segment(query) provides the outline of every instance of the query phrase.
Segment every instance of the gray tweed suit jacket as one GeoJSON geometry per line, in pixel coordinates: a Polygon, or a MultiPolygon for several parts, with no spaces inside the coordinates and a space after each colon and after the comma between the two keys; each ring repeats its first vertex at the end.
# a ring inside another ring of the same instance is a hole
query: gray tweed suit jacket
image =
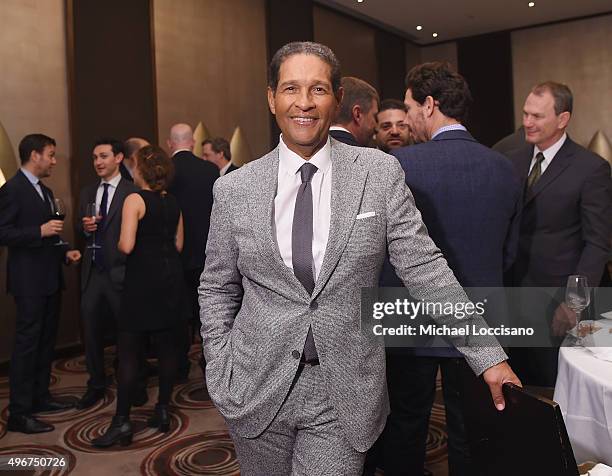
{"type": "MultiPolygon", "coordinates": [[[[297,370],[306,335],[311,325],[332,404],[348,440],[357,451],[366,451],[382,431],[389,409],[385,372],[384,341],[363,335],[360,329],[360,292],[362,287],[376,287],[387,249],[396,272],[416,298],[445,302],[466,302],[467,298],[439,250],[429,237],[404,178],[404,173],[396,159],[375,149],[349,146],[331,139],[332,184],[330,233],[322,267],[311,296],[282,260],[273,231],[273,203],[276,192],[279,158],[278,149],[230,174],[222,177],[215,183],[211,224],[206,251],[206,262],[199,289],[200,312],[207,385],[210,396],[232,430],[244,437],[254,437],[262,433],[272,420],[286,397],[297,370]],[[357,214],[375,212],[374,216],[356,220],[357,214]]],[[[469,336],[453,341],[477,375],[507,357],[495,341],[490,348],[470,347],[469,336]]],[[[453,325],[454,317],[433,316],[439,321],[453,325]]]]}

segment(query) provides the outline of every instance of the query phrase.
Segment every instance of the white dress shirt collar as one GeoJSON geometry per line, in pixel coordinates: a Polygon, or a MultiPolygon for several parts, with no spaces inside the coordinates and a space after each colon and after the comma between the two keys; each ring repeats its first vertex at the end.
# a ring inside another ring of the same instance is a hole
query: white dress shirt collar
{"type": "Polygon", "coordinates": [[[21,170],[28,180],[33,186],[41,198],[44,200],[43,192],[42,189],[39,178],[26,169],[22,167],[20,170],[21,170]]]}
{"type": "Polygon", "coordinates": [[[228,162],[225,166],[221,168],[219,173],[221,177],[222,176],[225,175],[225,174],[231,165],[231,161],[228,161],[228,162]]]}
{"type": "Polygon", "coordinates": [[[192,150],[188,148],[180,148],[182,149],[178,149],[172,154],[172,158],[173,157],[180,152],[186,151],[192,153],[192,150]]]}
{"type": "Polygon", "coordinates": [[[307,161],[294,152],[290,150],[284,142],[281,133],[279,144],[279,165],[284,171],[290,175],[294,175],[297,174],[302,165],[306,162],[308,162],[316,166],[319,171],[325,174],[331,165],[331,142],[329,136],[324,146],[318,151],[307,161]]]}
{"type": "Polygon", "coordinates": [[[548,148],[542,151],[537,146],[534,146],[533,154],[531,163],[529,171],[531,171],[536,162],[536,155],[540,152],[542,152],[544,156],[544,159],[541,164],[541,173],[543,174],[554,158],[563,145],[568,135],[564,133],[559,140],[552,145],[548,148]]]}
{"type": "Polygon", "coordinates": [[[342,126],[338,125],[334,125],[329,128],[330,131],[343,131],[353,135],[349,130],[342,126]]]}
{"type": "Polygon", "coordinates": [[[117,175],[110,180],[108,181],[101,180],[100,185],[99,184],[100,188],[104,183],[107,183],[112,187],[116,189],[121,179],[122,178],[120,173],[117,174],[117,175]]]}

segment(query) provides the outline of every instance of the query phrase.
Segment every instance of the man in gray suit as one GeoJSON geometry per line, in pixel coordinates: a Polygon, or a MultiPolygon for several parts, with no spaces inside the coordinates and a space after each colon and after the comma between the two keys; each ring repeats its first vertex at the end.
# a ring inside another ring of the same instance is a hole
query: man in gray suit
{"type": "Polygon", "coordinates": [[[117,248],[120,233],[123,202],[129,194],[138,190],[134,184],[121,176],[120,165],[124,157],[122,144],[113,138],[102,138],[95,143],[92,155],[94,168],[100,180],[82,190],[80,197],[80,207],[81,227],[88,244],[84,252],[81,276],[81,312],[84,328],[86,364],[89,375],[86,392],[77,404],[77,408],[83,409],[93,406],[98,400],[103,399],[106,382],[104,363],[104,330],[109,326],[114,328],[119,311],[120,297],[124,279],[126,257],[117,248]],[[89,205],[96,203],[97,215],[93,216],[89,205]]]}
{"type": "MultiPolygon", "coordinates": [[[[382,431],[389,409],[385,375],[385,354],[383,338],[373,338],[360,331],[360,305],[361,287],[376,287],[387,249],[396,272],[415,297],[437,302],[464,303],[468,299],[426,231],[398,161],[377,150],[349,146],[329,138],[328,131],[342,97],[340,66],[331,49],[317,43],[288,43],[275,54],[270,64],[268,102],[283,135],[276,150],[216,181],[205,268],[199,289],[204,353],[208,364],[206,373],[208,392],[229,426],[243,475],[361,475],[365,453],[382,431]]],[[[453,340],[476,374],[483,374],[498,408],[503,408],[502,383],[520,383],[506,362],[505,352],[493,341],[490,348],[470,347],[468,338],[453,340]]],[[[454,317],[433,316],[439,322],[456,325],[454,317]]],[[[473,324],[486,326],[479,316],[473,324]]]]}

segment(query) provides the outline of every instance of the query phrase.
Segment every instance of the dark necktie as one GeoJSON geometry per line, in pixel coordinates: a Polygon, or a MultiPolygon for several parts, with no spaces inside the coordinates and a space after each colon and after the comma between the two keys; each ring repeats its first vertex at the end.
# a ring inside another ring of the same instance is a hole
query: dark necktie
{"type": "Polygon", "coordinates": [[[541,165],[545,158],[542,152],[538,152],[536,156],[536,161],[529,174],[527,181],[527,190],[530,190],[537,182],[540,178],[542,174],[541,165]]]}
{"type": "MultiPolygon", "coordinates": [[[[312,252],[313,226],[313,205],[311,179],[318,169],[315,165],[306,162],[300,169],[302,183],[298,190],[295,205],[292,229],[292,261],[294,273],[309,294],[312,294],[315,284],[314,262],[312,252]]],[[[303,359],[308,362],[318,358],[311,327],[309,329],[303,351],[303,359]]]]}
{"type": "Polygon", "coordinates": [[[41,190],[43,197],[42,197],[50,212],[51,213],[53,213],[53,208],[49,197],[41,180],[40,182],[40,179],[37,183],[39,186],[41,190]]]}
{"type": "Polygon", "coordinates": [[[95,243],[100,247],[95,250],[93,257],[94,263],[98,269],[103,270],[105,269],[104,246],[104,230],[103,230],[107,213],[108,197],[108,193],[109,183],[103,183],[103,192],[99,208],[99,213],[101,218],[98,224],[95,236],[95,243]]]}

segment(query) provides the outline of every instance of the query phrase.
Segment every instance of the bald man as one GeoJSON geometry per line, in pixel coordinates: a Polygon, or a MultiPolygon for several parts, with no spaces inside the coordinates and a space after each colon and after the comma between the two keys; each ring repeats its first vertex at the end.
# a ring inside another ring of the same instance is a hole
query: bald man
{"type": "Polygon", "coordinates": [[[184,344],[179,363],[179,379],[187,378],[190,365],[188,357],[189,350],[195,331],[199,334],[200,327],[198,297],[197,290],[205,259],[205,248],[207,240],[213,199],[212,191],[214,182],[219,176],[219,169],[210,162],[204,161],[193,154],[194,141],[192,128],[187,124],[180,123],[172,126],[167,143],[168,148],[174,160],[175,170],[175,177],[169,190],[177,199],[183,215],[184,225],[184,244],[182,257],[185,281],[188,294],[188,308],[191,332],[186,331],[184,344]]]}

